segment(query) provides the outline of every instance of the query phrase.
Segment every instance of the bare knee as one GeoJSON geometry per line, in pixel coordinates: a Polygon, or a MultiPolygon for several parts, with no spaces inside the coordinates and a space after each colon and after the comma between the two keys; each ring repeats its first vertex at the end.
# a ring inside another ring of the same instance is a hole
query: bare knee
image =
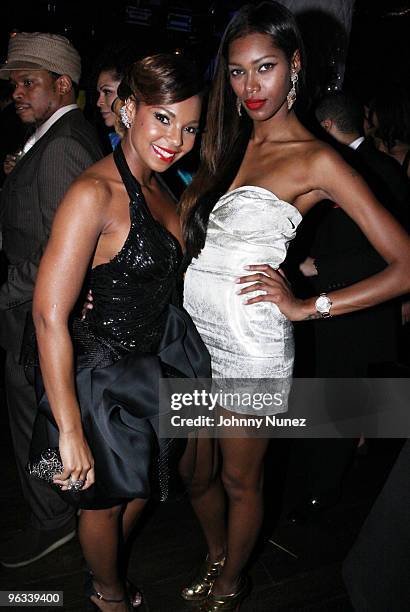
{"type": "Polygon", "coordinates": [[[224,468],[221,477],[224,488],[230,500],[235,501],[239,501],[247,496],[260,495],[262,491],[262,483],[263,485],[262,473],[258,474],[250,474],[234,469],[224,468]]]}
{"type": "Polygon", "coordinates": [[[199,497],[206,493],[216,480],[217,476],[217,461],[214,455],[214,447],[213,440],[203,438],[197,441],[191,439],[188,444],[190,445],[179,465],[179,470],[180,476],[191,498],[199,497]]]}
{"type": "Polygon", "coordinates": [[[200,475],[196,475],[185,481],[185,485],[188,491],[190,497],[193,499],[200,497],[206,493],[212,486],[215,480],[215,476],[212,474],[202,474],[200,475]]]}
{"type": "Polygon", "coordinates": [[[109,508],[94,510],[81,510],[81,520],[87,520],[109,521],[118,520],[119,516],[122,511],[122,507],[123,506],[120,505],[109,508]]]}

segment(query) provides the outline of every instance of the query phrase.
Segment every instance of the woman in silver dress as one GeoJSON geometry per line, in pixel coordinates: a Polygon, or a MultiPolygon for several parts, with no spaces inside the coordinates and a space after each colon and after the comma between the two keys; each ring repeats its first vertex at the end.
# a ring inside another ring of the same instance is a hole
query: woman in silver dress
{"type": "MultiPolygon", "coordinates": [[[[230,390],[226,379],[274,379],[276,385],[290,380],[293,360],[292,321],[300,321],[355,311],[386,300],[409,290],[410,241],[406,233],[377,201],[361,177],[348,166],[331,147],[315,138],[299,121],[293,109],[303,69],[303,46],[295,20],[289,11],[275,1],[243,6],[229,24],[221,42],[209,105],[207,127],[203,143],[202,165],[182,202],[187,251],[191,261],[185,280],[185,304],[211,354],[213,374],[224,389],[230,390]],[[279,267],[285,258],[287,246],[303,216],[318,202],[324,199],[333,200],[356,222],[386,262],[386,267],[379,273],[354,285],[317,298],[301,299],[294,296],[279,267]]],[[[214,479],[206,489],[199,490],[191,499],[206,535],[209,553],[200,575],[182,594],[186,600],[202,600],[201,612],[237,610],[249,589],[242,574],[258,536],[263,514],[263,461],[269,440],[249,436],[243,437],[220,437],[219,444],[223,463],[220,480],[214,479]],[[228,524],[225,530],[225,494],[228,501],[228,524]]],[[[220,409],[223,414],[250,412],[251,408],[226,406],[220,409]]],[[[287,408],[271,406],[270,414],[287,408]]]]}

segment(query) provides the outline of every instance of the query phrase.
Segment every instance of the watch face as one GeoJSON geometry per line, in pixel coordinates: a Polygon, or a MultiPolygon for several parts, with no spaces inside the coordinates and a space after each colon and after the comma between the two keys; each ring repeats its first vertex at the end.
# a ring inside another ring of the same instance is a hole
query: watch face
{"type": "Polygon", "coordinates": [[[324,312],[328,312],[330,309],[331,305],[331,301],[328,297],[324,296],[320,296],[316,301],[316,307],[317,311],[321,313],[324,312]]]}

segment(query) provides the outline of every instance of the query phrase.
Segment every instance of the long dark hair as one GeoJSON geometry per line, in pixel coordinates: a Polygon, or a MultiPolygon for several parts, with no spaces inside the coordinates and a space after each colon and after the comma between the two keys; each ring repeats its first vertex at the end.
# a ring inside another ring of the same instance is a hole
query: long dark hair
{"type": "Polygon", "coordinates": [[[300,51],[302,70],[304,65],[304,53],[302,39],[293,14],[282,5],[274,1],[266,0],[255,5],[245,5],[236,13],[226,28],[217,55],[215,73],[209,101],[205,133],[202,141],[201,154],[201,165],[193,181],[182,198],[181,209],[188,257],[197,257],[204,246],[209,216],[216,201],[225,193],[236,176],[252,131],[252,122],[245,112],[239,117],[236,107],[236,98],[229,81],[228,58],[230,44],[235,40],[249,34],[258,33],[270,35],[274,45],[283,51],[290,63],[296,51],[300,51]]]}

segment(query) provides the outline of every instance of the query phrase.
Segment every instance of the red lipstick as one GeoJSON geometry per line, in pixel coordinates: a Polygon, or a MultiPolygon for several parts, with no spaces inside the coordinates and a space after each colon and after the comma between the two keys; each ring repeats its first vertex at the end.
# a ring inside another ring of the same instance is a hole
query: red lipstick
{"type": "Polygon", "coordinates": [[[248,109],[253,110],[257,110],[259,109],[265,104],[266,100],[252,99],[248,99],[244,101],[244,102],[248,109]]]}
{"type": "Polygon", "coordinates": [[[155,145],[159,148],[160,148],[167,153],[175,155],[177,152],[178,151],[168,149],[164,147],[160,147],[157,145],[155,145]]]}
{"type": "Polygon", "coordinates": [[[173,162],[177,153],[177,151],[172,150],[153,144],[152,145],[153,149],[158,158],[167,163],[169,163],[173,162]]]}

